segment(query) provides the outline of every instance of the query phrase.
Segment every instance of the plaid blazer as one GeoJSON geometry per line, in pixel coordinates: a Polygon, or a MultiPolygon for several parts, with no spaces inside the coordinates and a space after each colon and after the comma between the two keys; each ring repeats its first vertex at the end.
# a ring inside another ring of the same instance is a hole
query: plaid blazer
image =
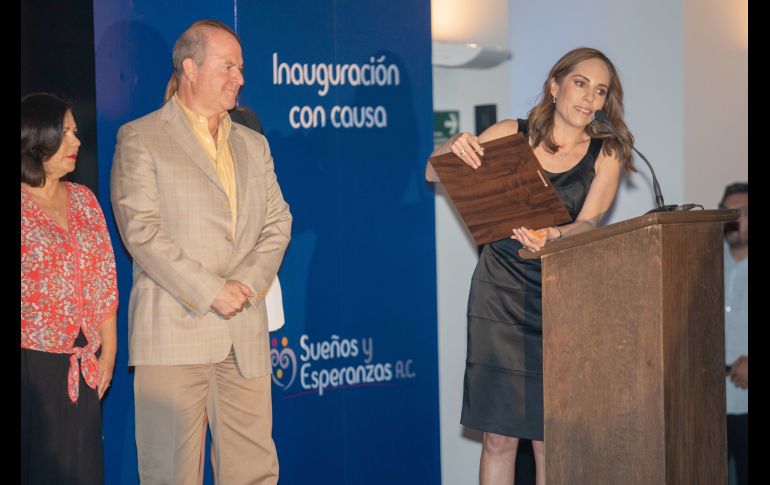
{"type": "Polygon", "coordinates": [[[237,192],[237,219],[234,239],[229,202],[212,164],[173,98],[159,110],[122,126],[118,134],[111,175],[111,200],[120,235],[133,260],[133,281],[129,305],[129,365],[179,365],[221,362],[233,345],[240,371],[244,377],[264,376],[271,372],[267,323],[264,297],[279,267],[290,238],[292,218],[277,181],[268,144],[263,136],[234,122],[228,140],[235,168],[237,192]],[[228,278],[250,285],[256,294],[245,309],[227,321],[209,308],[228,278]]]}

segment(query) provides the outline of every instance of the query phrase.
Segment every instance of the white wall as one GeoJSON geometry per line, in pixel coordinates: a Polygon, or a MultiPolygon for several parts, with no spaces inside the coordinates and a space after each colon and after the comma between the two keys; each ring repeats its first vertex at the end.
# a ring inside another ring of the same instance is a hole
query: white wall
{"type": "Polygon", "coordinates": [[[431,0],[431,10],[432,36],[434,40],[464,43],[472,42],[488,47],[507,47],[509,42],[508,17],[509,0],[431,0]]]}
{"type": "Polygon", "coordinates": [[[747,0],[734,1],[724,0],[684,0],[685,55],[684,60],[684,139],[685,143],[684,160],[684,191],[687,201],[700,203],[707,208],[715,208],[727,183],[748,180],[748,54],[747,27],[747,0]]]}
{"type": "MultiPolygon", "coordinates": [[[[480,452],[480,434],[460,426],[466,350],[466,311],[470,281],[477,259],[476,247],[440,184],[436,184],[436,229],[439,359],[439,383],[442,485],[464,485],[477,483],[480,452]]],[[[509,78],[510,60],[496,67],[484,70],[456,69],[433,67],[434,110],[460,110],[460,131],[475,132],[475,105],[496,104],[498,120],[511,116],[508,98],[510,85],[509,78]]],[[[507,47],[509,43],[508,14],[508,0],[432,0],[433,36],[435,40],[463,43],[474,42],[487,47],[507,47]]]]}
{"type": "MultiPolygon", "coordinates": [[[[625,0],[593,0],[586,2],[575,2],[571,0],[543,0],[538,2],[516,2],[510,13],[511,46],[515,53],[511,76],[511,99],[514,112],[525,113],[532,107],[551,66],[565,53],[575,47],[584,46],[597,48],[605,53],[619,70],[624,89],[625,119],[636,140],[636,148],[644,153],[655,169],[666,203],[683,203],[683,117],[681,102],[683,92],[682,71],[682,19],[680,2],[668,0],[648,0],[644,2],[625,0]]],[[[642,160],[636,160],[638,172],[623,180],[608,222],[614,222],[638,216],[655,206],[649,173],[642,160]]]]}
{"type": "MultiPolygon", "coordinates": [[[[439,338],[439,379],[442,479],[443,485],[465,485],[477,482],[480,450],[478,433],[466,430],[460,424],[466,349],[466,314],[468,294],[471,278],[477,259],[477,250],[465,227],[440,184],[436,184],[436,237],[439,338]]],[[[474,105],[497,104],[498,119],[509,115],[510,111],[507,100],[508,84],[508,61],[499,66],[485,70],[434,68],[434,110],[460,110],[460,131],[475,132],[474,105]]]]}

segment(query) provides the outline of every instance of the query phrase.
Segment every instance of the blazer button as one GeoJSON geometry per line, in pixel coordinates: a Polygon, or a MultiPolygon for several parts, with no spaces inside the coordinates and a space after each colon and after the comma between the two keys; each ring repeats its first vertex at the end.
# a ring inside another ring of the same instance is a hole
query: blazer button
{"type": "Polygon", "coordinates": [[[225,236],[225,240],[232,243],[233,239],[232,237],[228,235],[229,236],[225,236]]]}

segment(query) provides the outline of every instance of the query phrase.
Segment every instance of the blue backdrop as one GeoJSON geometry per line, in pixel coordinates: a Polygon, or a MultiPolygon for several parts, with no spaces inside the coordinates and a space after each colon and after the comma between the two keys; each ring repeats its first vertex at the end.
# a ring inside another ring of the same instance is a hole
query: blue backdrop
{"type": "Polygon", "coordinates": [[[183,29],[199,18],[217,18],[236,28],[243,42],[246,82],[239,101],[260,115],[274,156],[278,179],[294,216],[293,238],[280,273],[287,326],[272,334],[274,435],[278,449],[282,484],[440,483],[434,228],[433,196],[423,181],[424,162],[432,148],[432,123],[429,1],[399,0],[364,2],[354,0],[250,1],[223,2],[193,1],[103,0],[94,3],[100,195],[116,249],[121,297],[118,358],[113,386],[103,405],[107,483],[137,483],[133,412],[133,376],[127,368],[127,306],[131,280],[130,262],[116,232],[109,202],[109,175],[117,130],[121,124],[159,108],[171,67],[171,48],[183,29]]]}

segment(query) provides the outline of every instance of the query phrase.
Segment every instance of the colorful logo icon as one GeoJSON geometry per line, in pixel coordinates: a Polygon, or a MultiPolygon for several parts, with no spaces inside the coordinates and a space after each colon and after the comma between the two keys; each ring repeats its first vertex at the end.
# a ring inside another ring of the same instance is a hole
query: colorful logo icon
{"type": "Polygon", "coordinates": [[[272,376],[272,381],[275,385],[284,390],[288,389],[292,384],[296,378],[297,368],[296,357],[294,351],[288,347],[288,338],[284,336],[280,341],[280,346],[277,338],[272,338],[270,354],[272,367],[273,371],[272,376]]]}

